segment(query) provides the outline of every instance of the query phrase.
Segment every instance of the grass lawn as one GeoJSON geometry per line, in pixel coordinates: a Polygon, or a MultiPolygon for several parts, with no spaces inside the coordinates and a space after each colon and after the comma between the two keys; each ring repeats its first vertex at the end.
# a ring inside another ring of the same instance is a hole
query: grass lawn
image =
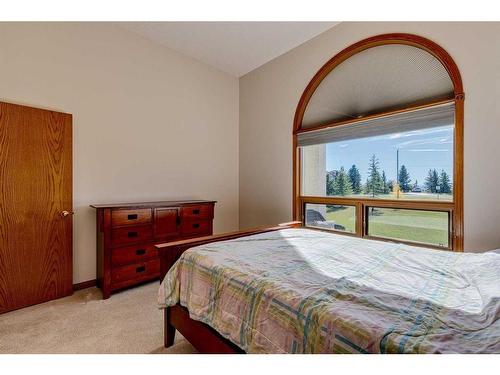
{"type": "MultiPolygon", "coordinates": [[[[448,242],[448,220],[447,213],[428,211],[423,211],[385,208],[383,209],[377,208],[369,213],[369,221],[368,234],[373,236],[427,243],[435,245],[442,245],[446,246],[448,242]]],[[[334,221],[338,224],[342,225],[349,231],[354,232],[355,228],[355,211],[353,207],[346,207],[338,209],[332,209],[328,207],[325,219],[334,221]]]]}
{"type": "Polygon", "coordinates": [[[350,206],[344,206],[340,208],[332,210],[331,207],[333,206],[327,206],[326,220],[334,221],[336,223],[344,226],[347,231],[354,233],[355,231],[355,208],[350,206]]]}

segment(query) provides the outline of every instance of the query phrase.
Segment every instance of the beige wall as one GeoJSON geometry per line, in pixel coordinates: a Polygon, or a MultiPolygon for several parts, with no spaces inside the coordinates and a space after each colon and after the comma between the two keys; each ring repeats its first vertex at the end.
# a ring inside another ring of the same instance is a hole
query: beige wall
{"type": "Polygon", "coordinates": [[[235,230],[238,226],[238,79],[109,24],[30,24],[0,23],[0,100],[73,113],[74,146],[74,283],[95,279],[95,226],[94,211],[87,206],[94,203],[186,198],[202,198],[218,200],[215,215],[215,232],[235,230]]]}
{"type": "Polygon", "coordinates": [[[428,37],[445,48],[455,60],[461,72],[466,96],[465,107],[465,245],[466,251],[480,251],[500,247],[500,194],[498,190],[500,183],[498,164],[500,157],[500,118],[498,104],[500,77],[500,46],[498,39],[500,32],[500,23],[343,23],[257,69],[240,79],[240,228],[290,221],[292,213],[292,123],[297,103],[306,85],[318,69],[333,55],[354,42],[376,34],[392,32],[408,32],[428,37]]]}

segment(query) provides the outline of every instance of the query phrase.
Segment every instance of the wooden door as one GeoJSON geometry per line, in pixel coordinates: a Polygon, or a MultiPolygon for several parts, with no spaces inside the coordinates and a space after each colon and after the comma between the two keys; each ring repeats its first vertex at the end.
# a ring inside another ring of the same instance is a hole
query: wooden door
{"type": "Polygon", "coordinates": [[[39,303],[72,294],[72,115],[0,102],[0,313],[39,303]]]}

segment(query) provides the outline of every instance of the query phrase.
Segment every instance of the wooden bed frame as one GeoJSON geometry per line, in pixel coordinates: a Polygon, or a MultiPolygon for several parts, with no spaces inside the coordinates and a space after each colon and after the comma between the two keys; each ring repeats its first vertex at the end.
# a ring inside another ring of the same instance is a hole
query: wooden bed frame
{"type": "MultiPolygon", "coordinates": [[[[241,354],[245,353],[242,349],[222,336],[215,330],[209,326],[203,323],[190,318],[188,310],[179,304],[164,309],[164,346],[168,348],[173,345],[176,330],[180,332],[200,353],[214,354],[218,353],[231,354],[241,354]]],[[[251,235],[293,228],[301,227],[302,223],[299,220],[294,222],[284,223],[274,227],[267,227],[241,231],[232,232],[224,234],[203,237],[155,245],[159,252],[160,262],[160,279],[162,280],[168,271],[182,254],[185,251],[192,247],[210,243],[234,239],[251,235]]]]}

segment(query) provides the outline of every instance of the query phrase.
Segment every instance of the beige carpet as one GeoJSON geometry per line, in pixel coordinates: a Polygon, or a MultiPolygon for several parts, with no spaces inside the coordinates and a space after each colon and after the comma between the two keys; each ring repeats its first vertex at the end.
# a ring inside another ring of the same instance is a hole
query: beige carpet
{"type": "Polygon", "coordinates": [[[163,313],[157,308],[156,299],[158,283],[155,282],[114,294],[107,300],[102,300],[100,290],[95,288],[78,291],[72,296],[0,315],[0,353],[167,353],[172,354],[195,353],[195,349],[177,332],[174,347],[167,349],[163,348],[163,313]]]}

